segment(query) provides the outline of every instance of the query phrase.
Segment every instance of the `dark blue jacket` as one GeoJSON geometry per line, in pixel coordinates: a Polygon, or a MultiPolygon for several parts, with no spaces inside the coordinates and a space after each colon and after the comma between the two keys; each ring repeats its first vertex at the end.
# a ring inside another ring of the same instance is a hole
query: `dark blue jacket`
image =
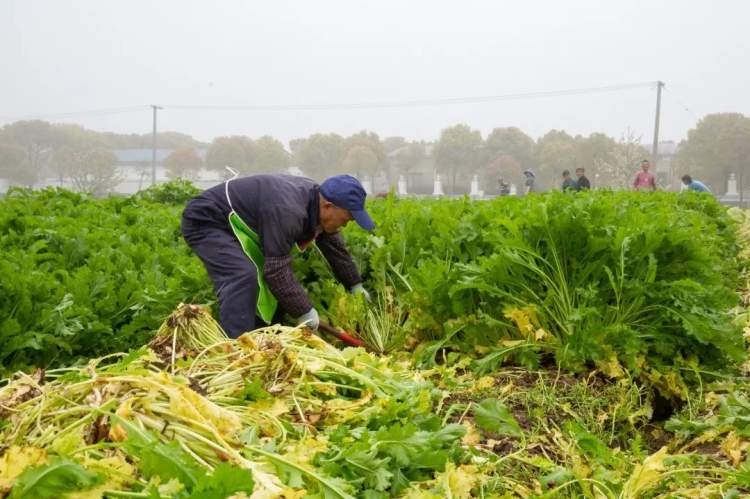
{"type": "Polygon", "coordinates": [[[312,306],[310,299],[293,273],[291,252],[295,244],[303,248],[313,240],[331,266],[335,276],[345,287],[350,288],[361,281],[361,277],[347,250],[341,235],[319,232],[319,186],[312,179],[282,174],[269,174],[237,178],[229,181],[228,190],[230,204],[227,200],[227,191],[224,183],[206,190],[190,202],[186,210],[191,210],[189,218],[229,229],[228,216],[232,207],[246,224],[258,234],[265,259],[262,272],[268,286],[284,310],[295,317],[306,313],[312,306]]]}

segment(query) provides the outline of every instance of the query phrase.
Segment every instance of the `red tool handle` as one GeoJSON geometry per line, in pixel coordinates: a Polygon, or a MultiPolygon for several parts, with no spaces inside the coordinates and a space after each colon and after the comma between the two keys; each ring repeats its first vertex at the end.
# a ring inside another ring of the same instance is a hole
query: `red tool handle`
{"type": "Polygon", "coordinates": [[[334,336],[338,339],[350,346],[361,347],[366,347],[366,344],[361,340],[345,332],[339,330],[335,328],[327,323],[320,321],[319,326],[320,329],[334,336]]]}

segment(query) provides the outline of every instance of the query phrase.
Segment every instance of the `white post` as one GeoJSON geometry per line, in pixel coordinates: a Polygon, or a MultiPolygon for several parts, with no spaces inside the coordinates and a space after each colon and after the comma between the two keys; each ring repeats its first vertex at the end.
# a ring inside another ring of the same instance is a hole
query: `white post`
{"type": "Polygon", "coordinates": [[[406,196],[407,194],[407,183],[405,178],[404,175],[400,175],[398,179],[397,186],[397,192],[399,196],[406,196]]]}
{"type": "Polygon", "coordinates": [[[734,173],[730,173],[726,195],[726,197],[735,196],[739,196],[737,188],[737,181],[734,173]]]}
{"type": "Polygon", "coordinates": [[[480,196],[478,175],[475,174],[472,179],[470,186],[470,197],[478,197],[480,196]]]}
{"type": "Polygon", "coordinates": [[[439,174],[436,174],[435,176],[433,192],[432,196],[442,196],[444,195],[442,187],[442,183],[439,174]]]}
{"type": "Polygon", "coordinates": [[[517,195],[517,188],[515,184],[511,182],[510,186],[509,195],[513,196],[517,195]]]}
{"type": "Polygon", "coordinates": [[[363,187],[365,191],[368,196],[372,194],[372,178],[369,176],[364,176],[362,183],[363,187]]]}

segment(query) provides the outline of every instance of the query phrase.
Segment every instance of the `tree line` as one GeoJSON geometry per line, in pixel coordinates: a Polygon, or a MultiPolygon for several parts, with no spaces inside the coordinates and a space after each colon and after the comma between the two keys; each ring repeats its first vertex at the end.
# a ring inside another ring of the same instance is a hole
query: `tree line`
{"type": "MultiPolygon", "coordinates": [[[[285,171],[289,166],[298,166],[308,176],[319,179],[341,172],[350,172],[362,177],[383,173],[391,185],[400,174],[410,178],[415,171],[433,168],[442,175],[449,193],[466,193],[472,175],[479,175],[487,193],[497,188],[499,178],[516,183],[524,170],[532,169],[543,189],[558,186],[561,171],[584,167],[597,187],[627,188],[642,159],[650,157],[650,152],[641,144],[641,138],[628,129],[617,139],[601,133],[574,136],[562,130],[552,130],[536,140],[515,127],[494,128],[486,137],[465,123],[443,129],[436,141],[410,141],[403,137],[381,138],[370,130],[346,136],[333,133],[319,133],[290,141],[287,147],[274,137],[221,136],[208,143],[202,143],[185,134],[166,132],[158,134],[158,148],[173,150],[164,162],[168,176],[194,179],[201,167],[223,174],[227,165],[243,174],[285,171]]],[[[77,190],[104,194],[120,181],[113,149],[151,148],[151,134],[127,135],[91,131],[76,125],[53,124],[42,121],[19,121],[0,128],[0,175],[15,185],[33,185],[41,175],[53,176],[63,182],[66,178],[77,190]]],[[[738,113],[718,113],[705,116],[679,145],[674,167],[701,179],[720,192],[730,172],[737,172],[741,185],[750,163],[750,118],[738,113]]]]}
{"type": "MultiPolygon", "coordinates": [[[[66,179],[79,191],[100,195],[107,193],[121,181],[120,173],[116,167],[115,149],[146,149],[152,146],[152,134],[120,134],[92,131],[75,124],[53,124],[40,120],[16,121],[0,128],[0,177],[8,180],[11,185],[32,186],[43,176],[57,178],[61,186],[66,179]]],[[[171,149],[208,147],[205,143],[200,142],[187,135],[175,132],[163,132],[158,135],[159,147],[171,149]]]]}

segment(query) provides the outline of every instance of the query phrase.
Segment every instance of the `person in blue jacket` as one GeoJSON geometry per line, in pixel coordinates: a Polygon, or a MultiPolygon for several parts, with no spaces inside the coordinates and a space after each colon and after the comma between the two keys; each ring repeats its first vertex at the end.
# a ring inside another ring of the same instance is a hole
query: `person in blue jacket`
{"type": "Polygon", "coordinates": [[[698,180],[694,180],[691,176],[686,174],[681,177],[683,184],[690,190],[698,192],[702,192],[711,193],[710,189],[704,184],[698,180]]]}

